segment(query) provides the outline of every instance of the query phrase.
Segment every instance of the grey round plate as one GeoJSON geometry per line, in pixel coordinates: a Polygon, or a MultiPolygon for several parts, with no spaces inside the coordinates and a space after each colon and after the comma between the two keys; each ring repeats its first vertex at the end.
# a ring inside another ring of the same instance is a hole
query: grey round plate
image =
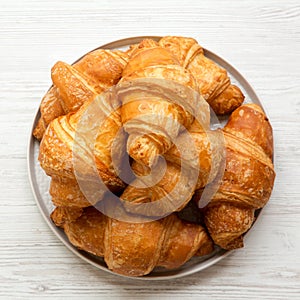
{"type": "MultiPolygon", "coordinates": [[[[41,168],[38,161],[39,143],[33,136],[32,133],[40,116],[39,109],[34,119],[31,132],[29,139],[27,158],[29,178],[34,197],[42,215],[51,229],[67,248],[80,258],[94,266],[104,271],[115,274],[108,269],[103,259],[79,250],[72,245],[62,230],[54,225],[50,218],[50,214],[54,208],[49,193],[50,178],[44,172],[41,168]]],[[[141,277],[134,277],[134,279],[145,280],[162,280],[178,278],[198,272],[207,268],[216,263],[227,256],[230,252],[217,247],[211,255],[199,258],[195,257],[181,267],[175,270],[168,270],[161,268],[157,268],[147,276],[141,277]]],[[[258,97],[251,86],[246,80],[236,69],[223,59],[208,50],[205,50],[205,55],[212,60],[227,70],[233,83],[237,84],[243,91],[247,103],[254,103],[261,105],[258,97]]],[[[112,42],[99,47],[105,49],[125,49],[132,44],[138,43],[145,38],[150,38],[156,40],[161,38],[157,36],[140,36],[123,39],[112,42]]]]}

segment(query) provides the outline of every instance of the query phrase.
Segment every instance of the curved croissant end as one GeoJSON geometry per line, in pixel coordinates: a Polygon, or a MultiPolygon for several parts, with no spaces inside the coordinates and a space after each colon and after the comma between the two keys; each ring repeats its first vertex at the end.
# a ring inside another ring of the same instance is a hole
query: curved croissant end
{"type": "Polygon", "coordinates": [[[74,246],[98,256],[104,256],[104,259],[109,269],[116,273],[131,276],[142,276],[148,274],[157,266],[161,266],[170,269],[178,268],[195,255],[207,255],[213,251],[213,245],[211,240],[201,225],[194,224],[183,221],[173,214],[163,219],[145,223],[133,223],[123,222],[109,218],[99,212],[96,208],[92,207],[85,208],[84,211],[58,207],[54,211],[51,215],[53,222],[63,228],[70,241],[74,246]]]}
{"type": "Polygon", "coordinates": [[[166,36],[159,41],[159,45],[171,51],[179,60],[182,66],[183,66],[190,71],[197,81],[198,87],[201,94],[207,101],[215,112],[217,114],[223,115],[224,114],[228,114],[241,105],[244,100],[244,96],[240,89],[237,86],[231,85],[230,79],[225,69],[222,68],[205,56],[205,54],[202,48],[197,42],[197,41],[191,38],[171,36],[166,36]]]}
{"type": "Polygon", "coordinates": [[[85,101],[92,100],[97,95],[118,82],[121,77],[123,70],[127,63],[128,59],[128,55],[121,51],[114,51],[99,49],[87,54],[77,62],[71,66],[63,62],[58,62],[53,66],[51,74],[53,85],[42,100],[40,108],[41,116],[35,129],[33,135],[39,140],[41,140],[48,125],[51,121],[58,117],[77,110],[85,101]]]}
{"type": "Polygon", "coordinates": [[[272,191],[275,177],[275,172],[271,158],[273,153],[272,136],[272,130],[267,118],[260,107],[254,104],[248,104],[240,107],[233,112],[228,122],[223,131],[226,143],[226,161],[225,170],[218,190],[205,210],[205,222],[211,236],[215,243],[226,249],[234,249],[243,245],[242,236],[251,226],[254,220],[254,214],[255,210],[263,207],[269,199],[272,191]]]}

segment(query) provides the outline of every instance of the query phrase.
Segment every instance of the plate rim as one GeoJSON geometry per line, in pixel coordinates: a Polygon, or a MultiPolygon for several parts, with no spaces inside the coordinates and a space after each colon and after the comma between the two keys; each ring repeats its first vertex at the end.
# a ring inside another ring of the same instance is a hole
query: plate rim
{"type": "MultiPolygon", "coordinates": [[[[90,254],[78,249],[71,244],[64,233],[63,230],[54,225],[47,210],[45,205],[41,199],[43,199],[37,187],[37,182],[34,173],[34,164],[36,163],[34,160],[34,144],[39,142],[33,137],[33,131],[41,115],[40,112],[40,105],[39,105],[32,123],[27,149],[27,171],[31,190],[38,208],[45,221],[52,231],[64,245],[68,249],[79,258],[93,266],[101,270],[124,278],[136,280],[167,280],[185,277],[204,270],[219,262],[230,254],[236,250],[227,250],[221,249],[217,255],[212,256],[205,261],[199,262],[199,265],[194,265],[190,268],[180,270],[180,272],[176,274],[177,270],[169,270],[165,273],[171,273],[171,275],[165,275],[161,273],[163,275],[151,275],[151,273],[147,275],[139,277],[133,277],[115,273],[106,267],[101,265],[90,258],[90,254]]],[[[210,50],[203,48],[206,56],[211,59],[216,58],[222,65],[226,65],[226,70],[236,78],[239,78],[238,81],[241,86],[247,93],[252,102],[258,104],[264,111],[264,108],[259,98],[254,90],[247,80],[243,76],[231,63],[229,63],[224,59],[210,50]]],[[[100,46],[86,53],[76,60],[73,64],[89,53],[99,49],[114,49],[140,42],[141,40],[149,38],[157,41],[163,36],[134,36],[113,41],[100,46]]],[[[261,212],[258,212],[258,215],[250,229],[245,235],[245,238],[250,233],[257,222],[256,222],[261,212]]]]}

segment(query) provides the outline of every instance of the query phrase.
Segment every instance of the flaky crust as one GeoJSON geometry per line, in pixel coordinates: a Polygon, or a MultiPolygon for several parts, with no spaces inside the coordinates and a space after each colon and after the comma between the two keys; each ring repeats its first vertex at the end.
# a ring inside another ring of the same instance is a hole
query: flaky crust
{"type": "Polygon", "coordinates": [[[225,69],[222,68],[206,57],[202,48],[195,39],[175,36],[166,36],[159,41],[159,45],[171,51],[179,60],[181,64],[191,72],[196,79],[200,93],[205,98],[212,108],[217,114],[228,114],[241,105],[244,99],[244,95],[237,86],[231,85],[229,77],[225,69]]]}
{"type": "Polygon", "coordinates": [[[50,193],[55,209],[50,216],[53,222],[64,230],[71,244],[80,249],[103,258],[109,269],[116,273],[129,276],[142,276],[148,274],[156,267],[171,269],[179,268],[193,256],[200,256],[212,253],[215,244],[227,250],[243,247],[243,236],[251,227],[255,219],[255,212],[266,204],[270,197],[274,182],[272,127],[262,109],[254,104],[241,105],[244,97],[240,89],[231,83],[226,71],[206,57],[203,48],[192,38],[166,36],[158,42],[148,39],[130,47],[127,52],[98,49],[86,55],[72,66],[60,61],[53,66],[51,74],[53,85],[43,99],[40,107],[41,115],[33,134],[41,140],[39,158],[40,163],[47,175],[51,176],[50,193]],[[232,113],[224,129],[210,130],[209,103],[218,115],[232,113]],[[202,225],[187,222],[180,212],[193,199],[202,209],[194,220],[202,225]],[[121,197],[119,207],[107,192],[107,188],[121,197]],[[122,169],[129,179],[126,184],[121,180],[122,169]],[[125,151],[130,155],[129,162],[124,160],[125,151]],[[123,163],[130,163],[132,170],[123,167],[123,163]],[[204,202],[201,195],[213,197],[204,202]],[[121,221],[110,216],[127,217],[121,221]],[[148,222],[151,216],[158,220],[148,222]],[[108,87],[117,84],[106,93],[108,87]],[[130,216],[141,223],[131,221],[130,216]],[[99,185],[100,177],[104,185],[99,185]]]}
{"type": "Polygon", "coordinates": [[[192,176],[194,175],[187,169],[182,169],[178,165],[160,160],[156,165],[154,173],[150,173],[150,169],[141,164],[134,162],[132,168],[135,174],[138,178],[133,181],[124,191],[120,198],[131,204],[129,206],[124,205],[128,212],[146,216],[163,216],[172,212],[179,211],[185,207],[192,197],[195,189],[195,185],[192,176]],[[156,202],[156,205],[144,209],[138,205],[144,203],[149,203],[152,202],[156,202]],[[136,204],[137,208],[133,204],[136,204]]]}
{"type": "Polygon", "coordinates": [[[254,211],[264,206],[270,198],[275,178],[275,173],[272,161],[272,132],[271,127],[265,115],[259,106],[254,104],[248,104],[240,107],[234,111],[223,131],[226,143],[226,159],[225,170],[219,188],[204,211],[205,211],[205,223],[214,242],[225,249],[232,249],[244,246],[242,236],[251,226],[254,220],[254,211]]]}
{"type": "Polygon", "coordinates": [[[48,125],[51,121],[65,113],[57,96],[57,91],[56,87],[52,86],[47,93],[46,93],[41,102],[40,109],[41,116],[38,121],[37,125],[33,131],[33,135],[39,140],[41,140],[48,125]]]}
{"type": "MultiPolygon", "coordinates": [[[[127,93],[121,97],[122,104],[122,109],[121,114],[125,129],[129,135],[127,146],[127,150],[130,156],[138,162],[150,166],[154,165],[157,161],[157,156],[166,152],[172,146],[172,139],[176,138],[180,131],[180,124],[187,128],[191,125],[193,118],[192,112],[188,111],[187,103],[183,102],[180,105],[173,103],[163,95],[152,95],[151,85],[148,91],[144,89],[143,93],[134,91],[127,93]],[[170,117],[168,119],[162,116],[170,117]]],[[[123,73],[122,83],[140,78],[159,79],[176,82],[191,89],[197,90],[196,82],[190,72],[182,67],[176,57],[169,51],[159,46],[156,42],[149,40],[143,40],[132,53],[128,63],[123,73]]]]}
{"type": "Polygon", "coordinates": [[[210,233],[212,239],[221,247],[229,250],[243,247],[243,234],[249,230],[252,225],[254,221],[254,214],[255,210],[253,208],[241,207],[229,204],[230,203],[221,203],[220,205],[214,206],[209,206],[205,214],[205,223],[210,233]]]}
{"type": "Polygon", "coordinates": [[[217,175],[224,156],[222,145],[223,142],[222,135],[219,131],[204,130],[202,126],[199,126],[197,120],[195,120],[188,131],[181,134],[176,140],[176,145],[173,145],[171,149],[165,154],[165,158],[171,163],[187,169],[194,168],[199,172],[196,186],[196,190],[202,188],[214,180],[217,175]],[[186,144],[191,146],[187,147],[186,148],[186,144]],[[192,141],[193,145],[190,144],[192,141]],[[179,149],[181,149],[181,153],[179,149]]]}
{"type": "Polygon", "coordinates": [[[40,141],[49,123],[59,116],[78,110],[81,105],[86,101],[92,100],[97,95],[118,82],[121,76],[128,59],[128,55],[121,51],[114,51],[99,49],[89,53],[73,65],[62,62],[57,62],[53,67],[51,71],[51,76],[53,85],[42,100],[40,109],[41,115],[33,134],[40,141]]]}
{"type": "Polygon", "coordinates": [[[74,209],[70,211],[61,207],[55,209],[51,216],[54,223],[63,228],[70,241],[74,246],[98,256],[102,256],[108,266],[113,272],[129,276],[142,276],[148,274],[157,266],[162,266],[169,269],[173,269],[181,266],[194,255],[207,255],[213,251],[213,245],[211,240],[201,225],[194,224],[183,221],[173,214],[160,220],[144,223],[131,223],[119,221],[105,216],[93,207],[85,208],[78,219],[74,219],[75,214],[74,209]]]}
{"type": "Polygon", "coordinates": [[[83,213],[83,209],[82,208],[65,206],[59,206],[61,207],[56,207],[54,211],[51,213],[50,217],[55,224],[56,226],[61,227],[63,228],[67,223],[71,223],[76,221],[80,218],[83,213]]]}
{"type": "Polygon", "coordinates": [[[247,104],[236,110],[232,113],[224,130],[225,132],[235,136],[241,140],[245,141],[248,143],[253,144],[262,148],[263,152],[272,160],[273,154],[273,137],[272,128],[270,123],[267,117],[263,111],[258,105],[254,104],[247,104]]]}
{"type": "Polygon", "coordinates": [[[77,208],[86,207],[96,203],[89,202],[80,189],[76,179],[72,179],[64,177],[53,175],[51,178],[50,188],[49,191],[53,204],[60,207],[65,206],[77,208]]]}
{"type": "MultiPolygon", "coordinates": [[[[83,122],[89,122],[89,119],[80,119],[89,107],[88,102],[75,113],[71,113],[57,118],[50,123],[44,135],[40,145],[39,159],[41,166],[49,176],[53,177],[51,185],[51,192],[55,204],[66,206],[75,206],[84,207],[95,203],[96,199],[89,203],[84,197],[76,181],[74,170],[73,152],[75,133],[79,121],[85,129],[83,122]]],[[[117,110],[104,119],[97,130],[97,136],[93,143],[93,136],[84,135],[84,140],[77,149],[77,161],[82,162],[82,166],[77,164],[77,173],[85,177],[83,179],[86,186],[92,187],[94,181],[98,179],[92,168],[87,168],[87,165],[90,161],[90,156],[93,156],[92,162],[96,165],[96,169],[104,184],[115,193],[120,191],[126,186],[118,176],[117,171],[113,165],[111,149],[117,134],[121,127],[120,114],[117,110]]],[[[124,152],[125,141],[123,139],[123,135],[119,133],[119,138],[116,139],[117,143],[117,147],[115,151],[118,157],[113,161],[122,164],[122,156],[124,152]]],[[[99,191],[97,198],[99,202],[105,191],[99,191]]],[[[107,97],[108,105],[113,105],[107,97]]],[[[76,138],[81,138],[78,132],[76,138]]],[[[86,128],[94,124],[87,124],[86,128]]]]}
{"type": "Polygon", "coordinates": [[[111,219],[107,228],[108,234],[104,235],[109,238],[105,240],[105,260],[109,268],[113,271],[120,274],[132,276],[140,276],[148,274],[153,270],[155,266],[162,266],[169,269],[178,268],[199,251],[203,251],[203,255],[211,253],[213,249],[213,246],[205,231],[202,226],[181,221],[181,220],[173,214],[163,219],[146,223],[127,223],[118,221],[111,219]]]}
{"type": "Polygon", "coordinates": [[[63,228],[71,243],[76,247],[82,250],[84,250],[94,255],[103,257],[104,253],[104,237],[105,229],[107,222],[107,217],[99,212],[96,208],[92,207],[88,207],[83,210],[66,207],[58,207],[51,213],[51,218],[56,225],[63,228]],[[76,212],[80,212],[81,210],[81,214],[77,213],[77,217],[75,216],[76,212]]]}

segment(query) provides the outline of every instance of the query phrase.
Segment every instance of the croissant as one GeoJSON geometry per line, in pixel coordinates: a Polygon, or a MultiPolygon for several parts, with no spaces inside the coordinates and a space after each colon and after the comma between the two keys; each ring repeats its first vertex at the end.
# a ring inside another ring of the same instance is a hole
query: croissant
{"type": "MultiPolygon", "coordinates": [[[[272,161],[273,150],[272,129],[267,117],[259,106],[255,104],[247,104],[241,106],[232,113],[226,125],[223,130],[225,140],[226,152],[225,170],[218,189],[208,205],[204,209],[204,215],[205,223],[210,234],[215,243],[225,249],[235,249],[243,246],[243,235],[251,226],[254,220],[254,216],[255,210],[263,207],[267,202],[271,194],[275,177],[275,173],[272,161]]],[[[198,201],[202,191],[198,192],[194,195],[194,200],[198,201]]]]}
{"type": "Polygon", "coordinates": [[[128,213],[151,217],[156,216],[161,217],[169,214],[173,212],[182,210],[192,198],[195,188],[195,180],[193,180],[193,172],[187,169],[182,169],[178,166],[169,162],[164,162],[163,160],[159,160],[155,166],[153,173],[150,173],[150,168],[135,162],[132,165],[132,169],[137,177],[130,185],[128,185],[121,196],[121,199],[126,201],[124,206],[128,213]],[[152,203],[152,205],[142,205],[145,203],[152,203]]]}
{"type": "Polygon", "coordinates": [[[58,61],[53,67],[51,73],[53,85],[44,97],[40,106],[41,116],[34,131],[35,137],[41,140],[38,160],[46,174],[51,177],[50,192],[55,209],[50,216],[53,222],[64,230],[70,242],[76,247],[104,259],[109,269],[116,273],[129,276],[141,276],[151,273],[156,266],[171,269],[179,268],[192,257],[210,254],[215,244],[227,250],[243,247],[243,236],[253,224],[256,211],[266,204],[271,194],[275,178],[273,162],[273,145],[272,128],[262,109],[256,104],[242,104],[244,96],[240,89],[232,84],[226,71],[206,57],[203,48],[192,38],[168,36],[156,42],[150,38],[130,47],[127,51],[94,50],[72,66],[58,61]],[[210,130],[210,105],[217,114],[231,114],[224,129],[210,130]],[[184,214],[191,207],[195,223],[185,220],[184,214]],[[126,151],[131,158],[124,161],[126,151]],[[119,199],[111,193],[119,195],[119,199]]]}
{"type": "Polygon", "coordinates": [[[75,178],[69,178],[61,176],[53,175],[51,177],[49,193],[52,199],[52,203],[56,206],[65,206],[77,208],[91,206],[91,199],[87,200],[85,196],[82,192],[75,178]]]}
{"type": "Polygon", "coordinates": [[[99,174],[103,182],[112,192],[118,192],[125,188],[125,183],[118,177],[117,170],[113,165],[111,149],[114,142],[116,146],[115,152],[119,155],[114,161],[121,164],[124,152],[123,145],[125,145],[124,134],[117,135],[121,128],[120,109],[113,110],[118,105],[111,101],[111,97],[99,97],[91,104],[87,102],[76,112],[61,116],[53,120],[47,128],[40,145],[39,160],[41,166],[47,174],[52,177],[50,189],[50,193],[54,204],[61,206],[72,206],[85,207],[96,203],[104,194],[104,190],[95,190],[94,182],[99,174]],[[84,120],[83,114],[87,114],[86,110],[92,111],[99,118],[106,113],[102,109],[111,106],[112,113],[106,117],[104,121],[95,128],[97,134],[94,143],[91,127],[93,120],[87,118],[88,124],[82,124],[90,126],[82,126],[86,132],[79,132],[78,123],[84,120]],[[88,201],[78,185],[74,171],[74,163],[73,150],[75,139],[82,139],[76,149],[77,160],[83,163],[82,167],[78,163],[78,174],[83,174],[86,186],[91,188],[91,193],[88,201]],[[98,174],[93,173],[93,171],[86,168],[91,162],[95,164],[98,174]]]}
{"type": "MultiPolygon", "coordinates": [[[[195,80],[189,71],[180,66],[178,61],[174,55],[166,49],[159,47],[157,43],[152,40],[144,40],[131,52],[131,56],[124,70],[120,83],[124,84],[128,83],[129,89],[123,88],[123,92],[119,96],[122,103],[121,113],[122,121],[125,130],[129,135],[127,143],[127,151],[134,160],[147,166],[155,165],[159,155],[165,153],[172,145],[172,140],[178,136],[182,126],[188,129],[194,119],[192,110],[193,106],[189,101],[195,101],[195,99],[187,99],[181,100],[181,104],[172,102],[164,93],[170,89],[170,81],[175,82],[189,89],[196,90],[197,86],[195,80]],[[154,80],[159,80],[161,86],[163,80],[166,86],[162,93],[154,93],[154,80]],[[142,78],[146,78],[145,83],[142,90],[133,89],[130,83],[135,83],[142,78]]],[[[208,108],[205,114],[209,114],[208,108]]]]}
{"type": "Polygon", "coordinates": [[[66,223],[70,223],[75,222],[81,217],[84,211],[84,209],[80,207],[60,206],[55,208],[55,210],[51,213],[50,218],[52,219],[56,226],[60,227],[64,228],[63,227],[66,223]]]}
{"type": "Polygon", "coordinates": [[[35,129],[33,135],[40,141],[49,123],[56,118],[67,113],[76,111],[85,101],[89,101],[94,99],[96,95],[101,93],[109,87],[117,83],[128,60],[128,55],[121,51],[114,51],[99,49],[89,53],[73,65],[69,65],[63,62],[57,62],[51,70],[51,74],[53,85],[42,100],[40,108],[41,116],[35,129]]]}
{"type": "Polygon", "coordinates": [[[38,121],[36,127],[34,128],[33,135],[34,135],[36,139],[41,140],[48,125],[52,120],[59,116],[64,114],[64,111],[59,100],[57,96],[57,91],[56,87],[52,86],[45,95],[42,99],[40,106],[40,110],[41,116],[38,121]]]}
{"type": "Polygon", "coordinates": [[[176,144],[171,147],[171,148],[164,156],[169,163],[179,167],[181,166],[189,172],[193,169],[197,169],[198,173],[197,183],[196,184],[194,190],[197,190],[203,188],[214,180],[218,173],[224,158],[223,147],[223,140],[222,133],[218,130],[213,131],[202,127],[196,119],[192,124],[187,133],[180,134],[176,140],[176,144]],[[193,147],[189,146],[187,149],[186,145],[190,145],[192,138],[193,147]],[[184,153],[180,153],[179,149],[185,149],[184,153]]]}
{"type": "Polygon", "coordinates": [[[87,207],[82,210],[78,209],[71,209],[64,207],[58,207],[52,212],[51,217],[55,224],[63,228],[71,243],[78,248],[98,256],[103,257],[109,269],[116,273],[129,276],[142,276],[148,274],[157,266],[173,269],[178,268],[195,255],[201,256],[209,254],[213,251],[213,243],[202,226],[186,222],[181,220],[174,214],[162,219],[145,223],[131,223],[119,221],[105,216],[94,207],[87,207]]]}
{"type": "Polygon", "coordinates": [[[221,133],[204,129],[195,119],[189,130],[189,134],[194,144],[194,148],[190,144],[191,141],[187,138],[187,134],[181,134],[177,137],[176,142],[164,156],[166,160],[160,159],[152,170],[148,167],[138,163],[134,162],[131,167],[137,178],[126,188],[121,197],[127,203],[132,203],[137,205],[128,205],[127,211],[140,215],[155,216],[163,216],[171,212],[183,210],[182,209],[187,205],[195,191],[205,186],[214,180],[218,172],[224,156],[222,150],[220,141],[221,133]],[[147,206],[137,204],[159,201],[155,205],[147,206]],[[188,143],[190,146],[187,150],[188,143]]]}
{"type": "Polygon", "coordinates": [[[217,114],[226,114],[230,113],[239,106],[241,105],[244,99],[244,95],[238,87],[230,83],[230,79],[226,71],[204,55],[203,48],[199,45],[195,39],[175,36],[166,36],[159,40],[159,45],[171,51],[178,59],[181,65],[191,72],[197,81],[198,87],[201,94],[207,101],[215,112],[217,114]]]}

